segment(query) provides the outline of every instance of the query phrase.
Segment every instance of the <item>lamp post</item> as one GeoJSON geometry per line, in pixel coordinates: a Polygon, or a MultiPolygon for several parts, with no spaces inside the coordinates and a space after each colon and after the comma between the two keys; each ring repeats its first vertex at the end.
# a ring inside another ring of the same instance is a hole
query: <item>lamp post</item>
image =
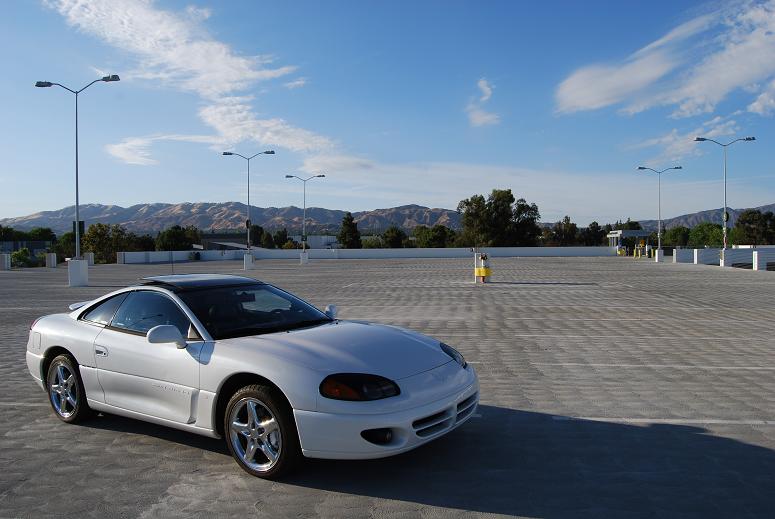
{"type": "MultiPolygon", "coordinates": [[[[672,170],[681,170],[682,166],[677,166],[666,168],[662,170],[656,170],[649,167],[640,166],[636,169],[641,170],[646,170],[654,172],[658,175],[658,251],[662,250],[661,243],[662,222],[661,217],[661,174],[667,171],[672,170]]],[[[659,252],[658,252],[656,257],[659,257],[659,252]]]]}
{"type": "Polygon", "coordinates": [[[58,86],[74,94],[75,96],[75,193],[76,197],[75,206],[75,217],[76,221],[75,228],[75,260],[81,259],[80,248],[80,226],[79,203],[79,172],[78,149],[78,102],[79,94],[95,83],[100,82],[115,82],[120,81],[119,75],[108,75],[93,81],[78,90],[74,90],[59,83],[47,81],[37,81],[34,87],[45,88],[54,86],[58,86]]]}
{"type": "Polygon", "coordinates": [[[250,226],[251,228],[250,212],[250,160],[251,160],[259,155],[274,155],[276,151],[270,150],[261,152],[257,153],[249,157],[244,156],[240,154],[232,152],[223,152],[222,155],[227,156],[237,156],[246,160],[247,164],[247,219],[246,223],[247,231],[247,238],[246,242],[248,255],[251,251],[250,226]]]}
{"type": "Polygon", "coordinates": [[[285,175],[285,178],[295,178],[303,182],[303,210],[302,233],[302,241],[303,253],[306,249],[306,187],[306,183],[311,180],[315,178],[324,178],[326,174],[318,174],[309,177],[305,179],[294,175],[285,175]]]}
{"type": "Polygon", "coordinates": [[[722,216],[723,224],[723,250],[725,251],[727,247],[727,224],[729,217],[727,210],[727,147],[739,141],[756,141],[755,137],[751,137],[739,138],[725,144],[723,144],[713,139],[701,137],[696,137],[694,142],[704,142],[706,141],[715,143],[723,148],[724,174],[724,211],[722,216]]]}

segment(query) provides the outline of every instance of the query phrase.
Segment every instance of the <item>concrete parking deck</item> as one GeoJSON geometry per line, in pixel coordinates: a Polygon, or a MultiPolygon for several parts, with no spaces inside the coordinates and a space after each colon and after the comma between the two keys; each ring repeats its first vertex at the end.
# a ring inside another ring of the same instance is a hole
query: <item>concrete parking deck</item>
{"type": "MultiPolygon", "coordinates": [[[[170,273],[169,265],[107,265],[90,269],[91,288],[66,288],[66,269],[0,272],[0,516],[5,517],[215,517],[443,517],[505,515],[537,517],[773,517],[775,500],[775,274],[705,266],[660,264],[628,258],[494,259],[492,285],[473,286],[471,262],[462,260],[316,261],[302,268],[290,261],[261,261],[251,275],[286,288],[318,305],[338,304],[341,318],[366,319],[410,327],[443,340],[458,348],[480,373],[482,405],[475,419],[442,439],[393,459],[358,462],[308,461],[299,472],[280,483],[251,478],[237,467],[220,441],[113,416],[101,416],[75,427],[57,420],[25,369],[24,351],[29,324],[39,315],[64,311],[69,303],[95,297],[147,275],[170,273]]],[[[241,261],[175,264],[175,272],[240,272],[241,261]]]]}

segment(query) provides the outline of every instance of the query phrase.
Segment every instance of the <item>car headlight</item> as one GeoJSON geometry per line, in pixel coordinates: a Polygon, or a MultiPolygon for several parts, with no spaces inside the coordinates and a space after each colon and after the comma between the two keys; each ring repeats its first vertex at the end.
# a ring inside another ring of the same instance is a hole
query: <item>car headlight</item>
{"type": "Polygon", "coordinates": [[[440,345],[441,349],[449,356],[458,363],[461,367],[465,368],[467,367],[467,363],[464,358],[462,354],[455,349],[441,341],[440,345]]]}
{"type": "Polygon", "coordinates": [[[376,400],[395,396],[400,394],[400,390],[396,383],[386,378],[377,375],[348,373],[329,375],[320,384],[320,394],[325,397],[338,400],[357,401],[365,401],[376,400]]]}

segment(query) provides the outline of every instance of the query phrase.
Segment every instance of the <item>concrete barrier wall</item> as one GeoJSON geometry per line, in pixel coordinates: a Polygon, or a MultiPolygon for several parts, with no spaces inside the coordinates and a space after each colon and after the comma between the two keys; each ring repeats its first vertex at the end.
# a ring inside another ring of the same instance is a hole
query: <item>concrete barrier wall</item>
{"type": "Polygon", "coordinates": [[[753,249],[726,249],[720,262],[720,266],[725,267],[732,267],[736,265],[751,265],[753,261],[753,249]]]}
{"type": "Polygon", "coordinates": [[[704,249],[694,249],[694,264],[719,265],[720,263],[720,255],[721,249],[713,248],[708,248],[704,249]]]}
{"type": "Polygon", "coordinates": [[[694,263],[694,249],[675,249],[673,255],[673,263],[694,263]]]}
{"type": "Polygon", "coordinates": [[[156,251],[134,252],[117,252],[117,263],[135,264],[150,263],[163,263],[188,261],[192,253],[198,252],[202,261],[225,260],[234,260],[241,259],[244,254],[243,250],[228,250],[224,251],[214,250],[208,251],[156,251]]]}
{"type": "Polygon", "coordinates": [[[771,248],[756,248],[752,254],[753,270],[767,270],[768,264],[775,264],[775,249],[771,248]]]}
{"type": "MultiPolygon", "coordinates": [[[[309,259],[388,259],[453,258],[470,258],[472,254],[469,248],[408,248],[404,249],[308,249],[309,259]]],[[[480,249],[493,257],[591,257],[616,256],[616,248],[608,247],[494,247],[480,249]]],[[[258,259],[298,259],[300,250],[254,249],[254,256],[258,259]]]]}
{"type": "MultiPolygon", "coordinates": [[[[308,249],[309,259],[363,259],[468,258],[473,256],[469,248],[408,248],[406,249],[308,249]]],[[[592,257],[615,256],[617,250],[613,247],[496,247],[481,249],[492,257],[592,257]]],[[[192,251],[152,251],[148,252],[117,252],[117,262],[129,264],[148,263],[166,263],[172,261],[187,261],[192,251]]],[[[298,249],[287,250],[255,248],[251,251],[256,259],[298,259],[300,254],[298,249]]],[[[200,261],[233,260],[242,259],[245,250],[229,250],[225,251],[199,251],[200,261]]]]}

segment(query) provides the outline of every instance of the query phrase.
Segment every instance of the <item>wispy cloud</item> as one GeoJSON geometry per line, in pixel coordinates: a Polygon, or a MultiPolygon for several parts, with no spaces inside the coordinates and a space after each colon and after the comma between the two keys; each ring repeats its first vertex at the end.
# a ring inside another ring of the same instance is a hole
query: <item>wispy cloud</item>
{"type": "MultiPolygon", "coordinates": [[[[217,134],[208,138],[209,142],[229,146],[247,140],[297,151],[321,150],[331,146],[331,140],[307,130],[297,128],[280,118],[262,119],[255,114],[252,104],[254,98],[243,93],[258,82],[280,78],[296,71],[295,65],[273,66],[274,58],[270,56],[241,56],[226,44],[213,38],[201,24],[211,15],[209,9],[190,7],[178,13],[157,8],[152,0],[51,0],[46,3],[59,12],[70,25],[136,57],[135,69],[121,75],[126,79],[142,79],[160,82],[170,88],[197,94],[205,102],[199,113],[203,121],[215,129],[217,134]]],[[[152,142],[165,139],[156,135],[131,137],[106,149],[117,158],[135,164],[153,164],[149,149],[152,142]]],[[[194,135],[191,142],[201,142],[194,135]]]]}
{"type": "Polygon", "coordinates": [[[741,129],[735,120],[728,117],[717,116],[705,122],[699,126],[687,132],[682,132],[675,128],[663,135],[646,140],[631,147],[632,149],[649,148],[659,148],[659,154],[646,162],[650,166],[660,166],[692,156],[699,156],[702,152],[702,148],[694,141],[695,137],[701,136],[711,138],[734,135],[741,129]]]}
{"type": "MultiPolygon", "coordinates": [[[[555,97],[557,112],[564,113],[591,110],[620,104],[624,113],[635,113],[657,106],[673,106],[673,117],[686,117],[710,112],[733,91],[747,89],[757,83],[767,83],[775,77],[775,0],[736,2],[714,12],[697,17],[675,28],[662,37],[632,54],[620,63],[590,65],[575,71],[558,86],[555,97]]],[[[761,113],[769,98],[764,91],[761,104],[753,103],[752,110],[761,113]]]]}
{"type": "Polygon", "coordinates": [[[500,115],[486,111],[482,106],[489,101],[492,96],[494,87],[486,78],[482,78],[477,81],[477,86],[481,94],[478,100],[473,100],[469,102],[465,109],[469,119],[469,123],[474,127],[478,127],[497,124],[500,122],[500,115]]]}
{"type": "Polygon", "coordinates": [[[302,87],[306,85],[307,83],[307,78],[305,77],[300,77],[298,78],[288,82],[284,83],[283,86],[289,89],[294,89],[302,87]]]}
{"type": "Polygon", "coordinates": [[[492,97],[493,88],[487,80],[486,78],[482,78],[478,80],[477,85],[481,92],[481,96],[479,100],[482,104],[487,101],[492,97]]]}
{"type": "Polygon", "coordinates": [[[748,106],[748,111],[764,116],[768,116],[775,113],[775,80],[773,80],[760,94],[753,103],[748,106]]]}

